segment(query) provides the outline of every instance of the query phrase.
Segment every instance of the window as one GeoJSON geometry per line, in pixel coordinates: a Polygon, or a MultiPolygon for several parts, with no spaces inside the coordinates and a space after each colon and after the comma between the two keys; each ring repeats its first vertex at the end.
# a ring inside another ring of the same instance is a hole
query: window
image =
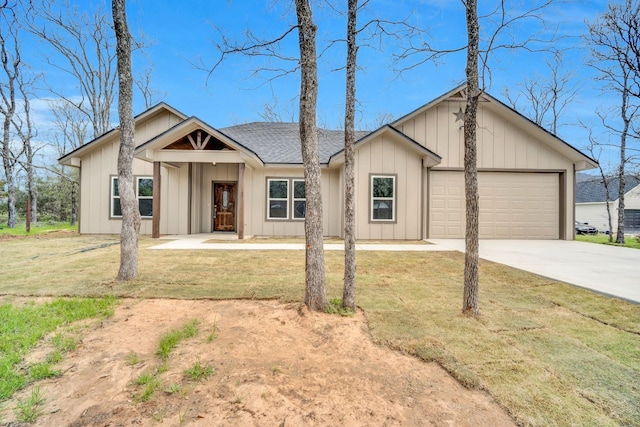
{"type": "Polygon", "coordinates": [[[305,185],[305,181],[300,179],[293,179],[293,219],[304,219],[306,214],[306,202],[305,185]]]}
{"type": "Polygon", "coordinates": [[[371,221],[395,221],[395,176],[383,176],[371,175],[371,221]]]}
{"type": "Polygon", "coordinates": [[[304,179],[296,178],[267,178],[267,219],[284,220],[304,220],[306,213],[306,202],[305,183],[304,179]]]}
{"type": "Polygon", "coordinates": [[[640,231],[640,209],[624,209],[624,223],[625,233],[636,233],[640,231]]]}
{"type": "MultiPolygon", "coordinates": [[[[136,195],[140,212],[141,218],[152,218],[153,214],[153,177],[135,177],[136,195]]],[[[122,212],[119,191],[118,178],[117,176],[111,176],[111,217],[122,217],[122,212]]]]}
{"type": "Polygon", "coordinates": [[[267,179],[268,191],[268,204],[267,215],[268,219],[288,219],[289,180],[283,179],[267,179]]]}

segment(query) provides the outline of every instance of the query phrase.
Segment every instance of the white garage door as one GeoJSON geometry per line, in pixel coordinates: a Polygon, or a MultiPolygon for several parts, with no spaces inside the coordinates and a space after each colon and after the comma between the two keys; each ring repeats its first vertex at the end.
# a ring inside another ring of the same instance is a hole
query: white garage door
{"type": "MultiPolygon", "coordinates": [[[[559,174],[553,173],[479,172],[478,177],[480,200],[479,233],[481,238],[506,239],[559,239],[559,174]]],[[[444,171],[435,171],[430,173],[429,238],[463,238],[465,229],[465,210],[464,177],[462,172],[444,171]]]]}

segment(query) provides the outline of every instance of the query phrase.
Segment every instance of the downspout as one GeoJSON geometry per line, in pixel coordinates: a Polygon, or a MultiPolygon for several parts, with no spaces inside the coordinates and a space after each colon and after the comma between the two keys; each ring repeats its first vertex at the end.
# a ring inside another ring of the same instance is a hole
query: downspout
{"type": "Polygon", "coordinates": [[[576,190],[577,192],[576,177],[577,173],[575,164],[573,164],[573,181],[572,204],[572,217],[570,223],[570,230],[572,230],[570,234],[570,240],[575,240],[575,229],[576,207],[576,190]]]}
{"type": "Polygon", "coordinates": [[[189,161],[188,166],[188,212],[187,219],[188,223],[187,225],[188,227],[187,234],[192,234],[192,187],[193,177],[192,179],[193,172],[192,167],[193,163],[189,161]]]}
{"type": "Polygon", "coordinates": [[[427,222],[426,213],[426,209],[425,209],[428,198],[428,195],[425,194],[425,178],[427,173],[427,169],[425,166],[425,160],[423,157],[422,162],[421,174],[420,191],[421,196],[420,213],[420,232],[421,240],[425,240],[427,238],[426,234],[426,230],[425,223],[427,222]]]}

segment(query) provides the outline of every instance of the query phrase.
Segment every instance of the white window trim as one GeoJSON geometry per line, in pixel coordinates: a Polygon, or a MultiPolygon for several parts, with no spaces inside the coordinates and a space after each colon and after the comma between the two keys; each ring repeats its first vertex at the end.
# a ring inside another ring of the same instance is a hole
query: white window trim
{"type": "Polygon", "coordinates": [[[114,203],[114,199],[120,199],[119,193],[118,196],[114,195],[115,182],[118,178],[118,176],[111,176],[110,183],[110,217],[113,218],[122,218],[122,215],[116,215],[114,212],[115,205],[114,203]]]}
{"type": "MultiPolygon", "coordinates": [[[[305,186],[305,198],[295,198],[295,194],[294,190],[296,182],[301,182],[305,183],[305,179],[303,177],[302,179],[298,178],[292,178],[291,181],[291,197],[292,201],[291,206],[291,216],[292,220],[299,221],[304,221],[305,217],[300,218],[295,216],[295,201],[304,201],[306,205],[306,185],[305,186]]],[[[305,207],[305,213],[306,211],[306,206],[305,207]]]]}
{"type": "Polygon", "coordinates": [[[396,196],[397,192],[396,185],[396,175],[372,174],[370,177],[370,222],[374,222],[377,223],[381,222],[386,223],[395,223],[396,219],[396,196]],[[383,178],[387,179],[389,178],[393,180],[393,197],[374,197],[374,178],[383,178]],[[392,217],[388,219],[374,219],[374,200],[392,200],[392,217]]]}
{"type": "Polygon", "coordinates": [[[268,220],[282,221],[289,220],[289,212],[291,208],[289,203],[290,199],[290,192],[292,191],[290,187],[290,179],[286,178],[267,178],[266,199],[266,215],[268,220]],[[275,181],[283,181],[287,183],[287,198],[270,198],[270,183],[275,181]],[[271,217],[271,211],[270,207],[271,205],[271,201],[285,201],[287,204],[286,217],[271,217]]]}
{"type": "MultiPolygon", "coordinates": [[[[120,195],[114,195],[114,184],[118,177],[117,175],[112,175],[110,182],[110,218],[122,219],[122,215],[115,215],[114,210],[115,206],[114,199],[121,199],[120,195]]],[[[153,181],[153,176],[135,176],[135,182],[136,200],[144,199],[148,199],[153,200],[153,196],[139,196],[139,181],[142,179],[149,179],[153,181]]],[[[142,219],[148,219],[152,218],[152,216],[141,216],[142,219]]]]}

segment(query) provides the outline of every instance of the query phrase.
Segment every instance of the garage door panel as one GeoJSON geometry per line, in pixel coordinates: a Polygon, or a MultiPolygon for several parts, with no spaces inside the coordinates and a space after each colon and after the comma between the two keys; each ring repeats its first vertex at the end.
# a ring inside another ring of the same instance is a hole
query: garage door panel
{"type": "MultiPolygon", "coordinates": [[[[480,237],[505,239],[512,238],[558,239],[559,235],[559,179],[557,173],[480,172],[478,175],[480,199],[479,204],[480,237]]],[[[429,227],[429,235],[433,238],[464,238],[465,205],[463,172],[435,171],[430,174],[429,227]]]]}

